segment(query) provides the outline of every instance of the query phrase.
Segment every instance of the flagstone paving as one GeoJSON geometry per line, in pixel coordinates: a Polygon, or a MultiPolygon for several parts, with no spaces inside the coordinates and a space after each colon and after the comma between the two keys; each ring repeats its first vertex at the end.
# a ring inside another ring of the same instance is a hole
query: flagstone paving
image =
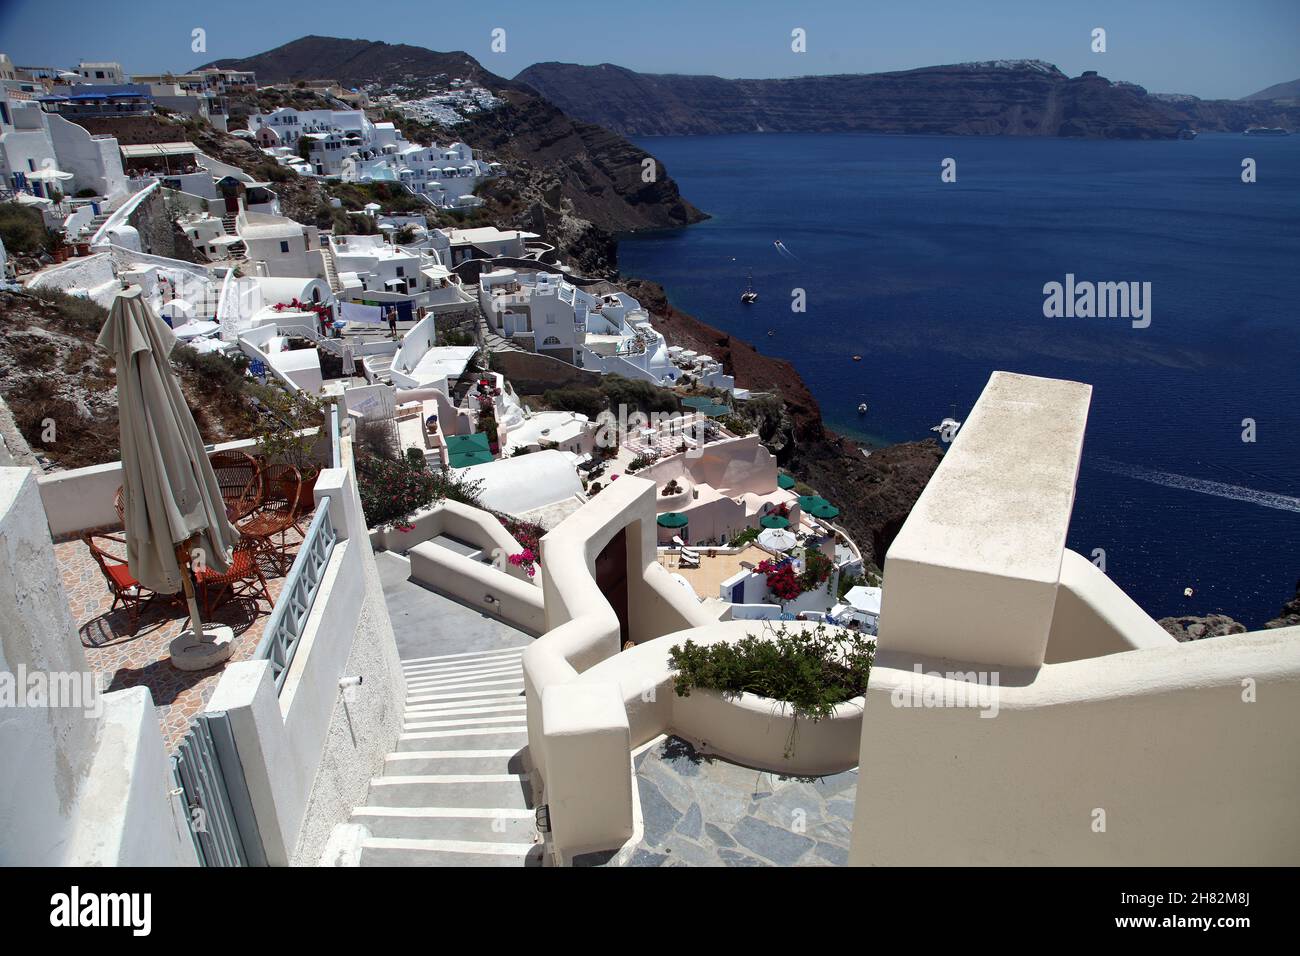
{"type": "MultiPolygon", "coordinates": [[[[714,757],[701,755],[686,741],[670,736],[639,754],[635,762],[644,833],[627,866],[846,866],[858,776],[856,770],[817,778],[790,777],[745,767],[714,757]]],[[[574,862],[600,865],[600,858],[574,862]]]]}
{"type": "MultiPolygon", "coordinates": [[[[142,685],[148,687],[158,711],[167,752],[175,750],[194,716],[204,710],[226,665],[199,672],[184,672],[171,665],[168,645],[187,626],[187,615],[182,602],[167,604],[160,598],[140,614],[138,632],[131,636],[128,613],[121,607],[110,613],[113,598],[103,575],[83,541],[78,539],[56,544],[54,548],[72,618],[76,622],[88,665],[99,677],[101,689],[113,691],[142,685]]],[[[238,598],[220,604],[209,620],[232,627],[235,637],[230,663],[251,659],[271,613],[266,601],[238,598]]],[[[263,568],[272,601],[278,600],[285,578],[266,564],[263,568]]],[[[301,538],[291,529],[285,539],[293,555],[301,538]]],[[[299,520],[305,529],[312,517],[309,513],[299,520]]]]}

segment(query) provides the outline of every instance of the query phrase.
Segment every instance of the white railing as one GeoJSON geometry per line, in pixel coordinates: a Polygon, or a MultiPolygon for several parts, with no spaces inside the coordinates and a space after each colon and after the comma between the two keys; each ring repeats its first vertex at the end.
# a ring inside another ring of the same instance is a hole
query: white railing
{"type": "MultiPolygon", "coordinates": [[[[277,693],[282,690],[296,651],[305,630],[307,621],[337,539],[337,534],[330,520],[330,496],[323,496],[317,504],[317,510],[298,551],[254,655],[254,659],[264,659],[270,662],[277,693]]],[[[337,432],[335,428],[335,452],[337,456],[337,432]]],[[[331,421],[336,421],[336,411],[331,421]]]]}

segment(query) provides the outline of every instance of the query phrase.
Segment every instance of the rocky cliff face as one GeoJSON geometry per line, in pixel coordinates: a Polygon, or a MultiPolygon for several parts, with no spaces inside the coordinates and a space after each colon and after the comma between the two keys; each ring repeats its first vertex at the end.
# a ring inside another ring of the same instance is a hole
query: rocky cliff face
{"type": "MultiPolygon", "coordinates": [[[[1189,641],[1246,632],[1248,628],[1243,624],[1224,614],[1211,614],[1203,616],[1189,615],[1163,618],[1157,622],[1180,641],[1189,641]]],[[[1296,595],[1283,605],[1279,615],[1263,624],[1263,628],[1268,629],[1300,626],[1300,580],[1297,580],[1296,595]]]]}
{"type": "Polygon", "coordinates": [[[1269,628],[1291,627],[1300,626],[1300,579],[1296,585],[1296,595],[1284,604],[1279,616],[1265,623],[1264,627],[1269,628]]]}
{"type": "Polygon", "coordinates": [[[1193,97],[1172,97],[1165,100],[1164,106],[1185,125],[1198,131],[1215,132],[1240,132],[1251,127],[1280,127],[1294,131],[1300,130],[1300,105],[1293,101],[1255,101],[1203,100],[1193,97]]]}
{"type": "Polygon", "coordinates": [[[1091,73],[1072,79],[1050,64],[1029,60],[960,64],[897,72],[759,80],[730,80],[712,76],[640,74],[614,65],[586,66],[548,62],[529,67],[515,78],[533,87],[569,114],[628,136],[710,134],[748,132],[859,132],[1055,136],[1102,138],[1172,138],[1185,128],[1212,131],[1241,131],[1254,125],[1300,129],[1300,105],[1287,83],[1239,101],[1210,101],[1188,96],[1153,95],[1132,83],[1114,82],[1091,73]]]}
{"type": "Polygon", "coordinates": [[[1161,619],[1157,622],[1180,642],[1186,642],[1247,632],[1247,627],[1228,616],[1221,614],[1212,614],[1204,616],[1186,615],[1161,619]]]}
{"type": "Polygon", "coordinates": [[[1072,136],[1104,138],[1173,138],[1183,125],[1177,115],[1137,86],[1113,83],[1092,73],[1072,79],[1050,64],[1030,60],[961,64],[879,74],[855,74],[760,80],[731,80],[710,76],[641,74],[608,64],[590,67],[558,63],[536,63],[515,78],[533,87],[569,114],[632,136],[749,132],[862,132],[1072,136]]]}

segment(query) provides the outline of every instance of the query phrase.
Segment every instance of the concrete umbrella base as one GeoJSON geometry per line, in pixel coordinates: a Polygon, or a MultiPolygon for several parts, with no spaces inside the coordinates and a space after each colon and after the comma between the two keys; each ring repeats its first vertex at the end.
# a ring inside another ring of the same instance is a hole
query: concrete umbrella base
{"type": "Polygon", "coordinates": [[[169,649],[172,663],[177,669],[184,671],[204,670],[218,665],[229,659],[233,651],[233,629],[227,626],[209,625],[197,636],[191,627],[184,631],[170,643],[169,649]]]}

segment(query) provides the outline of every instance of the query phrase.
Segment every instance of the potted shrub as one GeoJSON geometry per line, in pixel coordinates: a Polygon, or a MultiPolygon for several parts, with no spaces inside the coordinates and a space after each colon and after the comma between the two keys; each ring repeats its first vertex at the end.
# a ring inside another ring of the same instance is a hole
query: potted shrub
{"type": "Polygon", "coordinates": [[[257,438],[258,452],[270,461],[291,465],[299,471],[302,479],[299,498],[300,509],[314,508],[314,487],[320,471],[320,465],[313,455],[321,436],[321,431],[302,433],[311,429],[323,429],[325,422],[325,403],[303,391],[292,395],[278,386],[268,385],[258,389],[257,396],[263,407],[257,438]]]}
{"type": "Polygon", "coordinates": [[[874,661],[875,641],[870,635],[820,623],[811,628],[783,623],[762,633],[748,633],[741,640],[700,646],[689,640],[668,650],[676,695],[687,698],[695,691],[717,694],[723,699],[738,700],[749,694],[775,704],[768,712],[788,712],[792,718],[784,756],[792,758],[799,719],[815,722],[836,719],[838,707],[864,695],[874,661]]]}
{"type": "Polygon", "coordinates": [[[49,248],[54,262],[59,263],[66,261],[69,257],[70,251],[68,247],[64,236],[61,230],[49,230],[49,248]]]}

